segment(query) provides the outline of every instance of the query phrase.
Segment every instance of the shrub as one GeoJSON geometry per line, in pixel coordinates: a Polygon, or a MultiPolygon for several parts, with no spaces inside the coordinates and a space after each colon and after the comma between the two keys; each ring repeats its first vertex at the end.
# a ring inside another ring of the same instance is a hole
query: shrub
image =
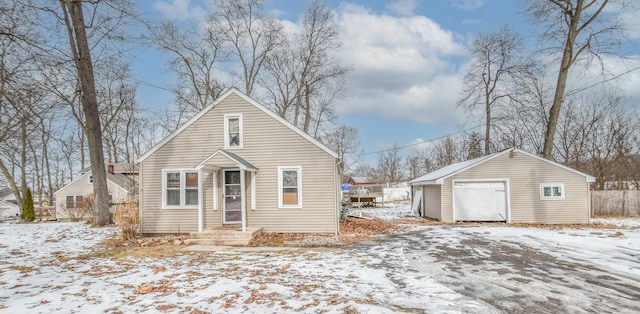
{"type": "Polygon", "coordinates": [[[116,225],[117,225],[121,232],[121,236],[123,240],[130,240],[135,239],[138,235],[139,226],[140,222],[138,207],[136,202],[127,202],[125,203],[121,203],[117,205],[114,214],[114,221],[116,225]]]}
{"type": "Polygon", "coordinates": [[[70,221],[75,222],[84,221],[91,222],[93,217],[93,194],[83,196],[82,202],[80,206],[75,208],[67,208],[66,203],[62,202],[59,204],[60,211],[66,215],[70,221]]]}
{"type": "Polygon", "coordinates": [[[27,188],[24,198],[23,207],[21,217],[23,220],[31,222],[35,220],[35,211],[33,201],[32,193],[30,188],[27,188]]]}

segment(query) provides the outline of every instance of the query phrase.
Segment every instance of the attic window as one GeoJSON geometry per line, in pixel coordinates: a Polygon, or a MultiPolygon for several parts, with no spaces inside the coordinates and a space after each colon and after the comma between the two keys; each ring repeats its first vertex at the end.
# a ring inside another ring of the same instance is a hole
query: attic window
{"type": "Polygon", "coordinates": [[[224,117],[224,127],[225,139],[224,148],[242,148],[243,144],[243,132],[242,114],[226,114],[224,117]]]}
{"type": "Polygon", "coordinates": [[[540,200],[550,200],[565,199],[564,184],[560,183],[544,183],[540,185],[540,200]]]}

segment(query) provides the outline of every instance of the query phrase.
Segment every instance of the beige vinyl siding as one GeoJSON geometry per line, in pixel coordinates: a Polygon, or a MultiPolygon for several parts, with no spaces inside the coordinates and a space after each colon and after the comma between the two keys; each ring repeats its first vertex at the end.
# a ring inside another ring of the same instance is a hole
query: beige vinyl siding
{"type": "Polygon", "coordinates": [[[510,216],[513,223],[523,222],[530,223],[562,224],[571,223],[588,223],[589,215],[589,193],[588,184],[583,176],[562,168],[523,154],[515,152],[503,154],[481,164],[445,179],[442,188],[442,220],[446,222],[452,222],[453,209],[452,204],[452,181],[476,180],[480,179],[497,180],[509,179],[510,216]],[[565,198],[561,200],[540,200],[540,183],[564,183],[565,192],[565,198]]]}
{"type": "MultiPolygon", "coordinates": [[[[178,225],[181,232],[197,231],[197,209],[162,210],[161,206],[162,190],[162,169],[179,168],[192,168],[209,156],[216,150],[224,147],[224,115],[241,113],[243,117],[243,149],[226,148],[227,151],[232,152],[258,168],[256,175],[256,210],[251,210],[250,173],[246,173],[246,194],[247,222],[249,226],[264,227],[269,231],[282,232],[325,232],[332,233],[336,231],[335,220],[337,205],[335,174],[335,159],[320,148],[259,109],[233,93],[161,147],[143,161],[141,174],[144,185],[141,195],[143,218],[143,232],[148,233],[161,233],[178,232],[178,225]],[[302,209],[278,209],[278,166],[300,166],[302,170],[302,209]]],[[[212,175],[203,176],[205,228],[222,225],[222,188],[221,171],[218,171],[218,211],[213,211],[212,175]]],[[[228,160],[217,155],[205,164],[215,166],[233,166],[228,160]]]]}
{"type": "Polygon", "coordinates": [[[427,217],[440,220],[441,218],[441,185],[423,185],[423,194],[425,210],[424,211],[424,216],[427,217]]]}

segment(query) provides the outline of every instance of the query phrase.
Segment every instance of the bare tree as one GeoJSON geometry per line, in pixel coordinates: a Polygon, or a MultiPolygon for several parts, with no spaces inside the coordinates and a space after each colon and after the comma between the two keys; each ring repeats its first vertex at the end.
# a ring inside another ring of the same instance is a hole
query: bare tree
{"type": "Polygon", "coordinates": [[[600,60],[603,54],[608,53],[611,48],[618,43],[621,32],[621,28],[613,19],[609,19],[606,10],[607,5],[616,1],[602,0],[536,0],[524,2],[526,14],[534,21],[542,25],[545,29],[544,38],[548,39],[551,45],[560,44],[557,48],[562,51],[553,100],[549,111],[542,154],[545,158],[552,158],[557,125],[561,112],[570,69],[582,58],[588,61],[593,57],[600,60]]]}
{"type": "Polygon", "coordinates": [[[85,116],[85,127],[89,148],[92,173],[94,180],[93,189],[94,199],[94,224],[101,226],[110,223],[109,204],[103,149],[102,131],[98,105],[91,53],[86,32],[86,27],[81,0],[59,0],[63,13],[64,21],[69,37],[69,42],[78,77],[79,85],[78,91],[85,116]]]}
{"type": "Polygon", "coordinates": [[[266,65],[267,72],[260,78],[261,85],[268,91],[269,101],[275,112],[301,129],[305,132],[317,137],[326,122],[333,120],[334,115],[333,104],[343,94],[344,76],[348,73],[349,68],[342,66],[333,54],[340,46],[337,31],[328,8],[317,1],[313,1],[304,16],[300,33],[288,34],[290,39],[269,55],[266,65]]]}
{"type": "Polygon", "coordinates": [[[398,146],[394,144],[391,148],[379,154],[378,158],[377,167],[376,167],[380,174],[381,179],[385,182],[390,183],[401,182],[406,176],[405,172],[406,168],[401,155],[400,155],[398,146]]]}
{"type": "Polygon", "coordinates": [[[522,71],[526,64],[522,57],[522,39],[505,25],[499,32],[483,34],[473,41],[474,60],[463,81],[465,88],[462,99],[457,104],[466,107],[469,111],[473,111],[479,105],[483,106],[485,122],[484,149],[484,155],[491,153],[491,131],[493,123],[492,112],[501,103],[508,103],[508,98],[514,96],[510,88],[510,82],[518,72],[522,71]]]}
{"type": "Polygon", "coordinates": [[[264,0],[214,0],[213,5],[214,11],[211,15],[209,22],[211,28],[210,33],[219,36],[232,57],[239,62],[241,73],[240,77],[244,79],[245,93],[251,96],[259,74],[263,67],[270,53],[280,45],[281,39],[282,26],[273,18],[264,14],[264,0]]]}
{"type": "Polygon", "coordinates": [[[344,181],[345,172],[350,170],[353,165],[358,162],[359,155],[362,154],[362,150],[360,146],[360,141],[358,135],[358,130],[355,128],[342,125],[325,135],[323,142],[327,144],[327,146],[336,152],[341,162],[338,167],[341,175],[340,182],[344,181]]]}
{"type": "Polygon", "coordinates": [[[171,56],[169,67],[178,77],[178,83],[173,89],[178,107],[187,111],[187,118],[205,108],[218,98],[225,87],[224,83],[220,81],[216,75],[221,62],[225,61],[224,54],[222,50],[224,39],[213,27],[206,26],[196,30],[183,30],[173,23],[167,21],[152,31],[154,42],[157,47],[171,56]]]}

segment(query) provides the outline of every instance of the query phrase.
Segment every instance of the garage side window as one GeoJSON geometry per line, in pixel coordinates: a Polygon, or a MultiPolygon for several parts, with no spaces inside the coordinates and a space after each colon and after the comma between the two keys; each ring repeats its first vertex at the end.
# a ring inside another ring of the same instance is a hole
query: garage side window
{"type": "Polygon", "coordinates": [[[540,200],[549,200],[564,199],[565,197],[564,184],[560,183],[544,183],[540,185],[540,200]]]}

